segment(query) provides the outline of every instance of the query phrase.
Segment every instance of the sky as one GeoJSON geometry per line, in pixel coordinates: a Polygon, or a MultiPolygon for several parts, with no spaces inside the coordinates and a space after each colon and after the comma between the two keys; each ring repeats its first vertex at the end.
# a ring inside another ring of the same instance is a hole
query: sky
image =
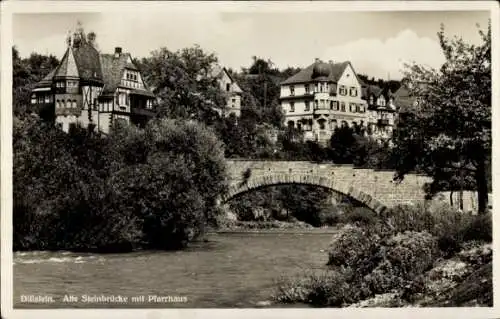
{"type": "Polygon", "coordinates": [[[472,43],[479,43],[477,23],[484,29],[488,26],[489,11],[440,11],[356,12],[322,11],[282,12],[277,11],[243,12],[219,12],[215,11],[199,12],[157,10],[155,11],[83,13],[52,13],[16,14],[13,18],[13,41],[22,56],[26,57],[32,52],[52,54],[61,59],[66,47],[66,36],[69,30],[74,30],[79,20],[87,32],[96,31],[98,48],[105,53],[111,53],[117,45],[136,57],[146,57],[152,51],[161,47],[176,50],[198,44],[204,51],[216,53],[222,65],[238,70],[251,64],[253,56],[269,59],[281,68],[289,66],[300,67],[308,66],[317,58],[327,61],[351,61],[356,72],[383,79],[401,79],[404,63],[413,61],[433,67],[438,67],[445,61],[436,36],[442,22],[445,27],[445,34],[452,36],[458,35],[472,43]]]}

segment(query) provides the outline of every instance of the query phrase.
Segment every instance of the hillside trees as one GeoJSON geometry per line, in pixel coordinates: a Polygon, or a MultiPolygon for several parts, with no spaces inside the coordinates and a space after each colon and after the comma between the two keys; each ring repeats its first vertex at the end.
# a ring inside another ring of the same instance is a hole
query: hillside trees
{"type": "Polygon", "coordinates": [[[438,184],[451,180],[450,188],[474,188],[478,194],[478,209],[480,213],[487,212],[489,169],[491,160],[491,26],[485,31],[478,31],[482,42],[479,46],[467,43],[462,39],[457,37],[452,38],[446,37],[443,26],[438,35],[446,61],[439,70],[433,69],[416,64],[410,65],[407,70],[408,87],[411,95],[417,98],[416,105],[409,113],[402,128],[396,131],[395,138],[396,149],[399,155],[398,171],[400,177],[411,170],[420,169],[435,179],[430,190],[439,190],[443,188],[438,184]]]}
{"type": "Polygon", "coordinates": [[[183,119],[194,119],[210,125],[218,116],[217,110],[221,110],[226,101],[216,77],[211,73],[217,63],[216,54],[204,52],[198,45],[173,52],[165,48],[153,51],[150,56],[136,61],[143,73],[146,81],[151,87],[160,100],[158,107],[158,117],[165,117],[183,119]]]}
{"type": "Polygon", "coordinates": [[[12,47],[13,88],[13,111],[16,116],[24,116],[27,112],[32,112],[28,107],[30,104],[30,93],[36,83],[41,80],[54,69],[56,68],[59,63],[58,59],[52,55],[47,56],[36,53],[32,53],[28,58],[21,58],[16,47],[12,47]]]}

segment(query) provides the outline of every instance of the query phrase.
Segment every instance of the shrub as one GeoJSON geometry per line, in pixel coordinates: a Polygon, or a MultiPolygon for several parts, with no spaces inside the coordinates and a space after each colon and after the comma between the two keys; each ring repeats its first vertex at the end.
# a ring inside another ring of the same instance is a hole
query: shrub
{"type": "Polygon", "coordinates": [[[380,237],[376,234],[364,228],[350,225],[346,225],[336,233],[333,237],[329,247],[328,265],[336,267],[342,267],[356,270],[356,276],[362,275],[370,271],[376,266],[377,260],[381,257],[377,254],[380,237]]]}
{"type": "MultiPolygon", "coordinates": [[[[477,233],[480,238],[483,233],[485,239],[488,231],[482,232],[476,228],[480,227],[484,224],[473,224],[476,226],[471,226],[474,217],[469,214],[459,212],[449,205],[441,205],[430,210],[426,204],[419,203],[415,205],[402,205],[392,208],[386,219],[386,223],[393,233],[404,232],[406,231],[427,232],[438,238],[438,246],[444,252],[445,256],[450,256],[459,251],[461,245],[464,241],[474,238],[474,236],[467,237],[466,233],[470,234],[477,233]],[[468,232],[464,230],[469,227],[472,227],[476,230],[471,230],[468,232]]],[[[487,223],[486,219],[481,222],[487,223]]]]}
{"type": "Polygon", "coordinates": [[[394,236],[386,242],[387,248],[386,255],[388,260],[397,270],[402,277],[408,279],[412,279],[421,274],[432,267],[434,261],[439,255],[436,238],[426,232],[411,232],[407,231],[407,232],[394,236]]]}
{"type": "Polygon", "coordinates": [[[377,294],[386,293],[395,290],[406,291],[406,297],[411,292],[417,293],[424,286],[415,284],[413,281],[431,267],[438,255],[436,238],[425,232],[404,232],[396,235],[383,242],[379,253],[383,259],[364,279],[369,286],[372,293],[377,294]]]}
{"type": "Polygon", "coordinates": [[[346,223],[353,223],[363,225],[372,225],[378,222],[379,219],[376,213],[366,207],[353,207],[352,209],[346,210],[345,214],[343,214],[341,218],[341,222],[346,223]]]}
{"type": "Polygon", "coordinates": [[[461,229],[461,235],[464,241],[479,241],[492,242],[492,217],[491,212],[483,215],[474,216],[470,222],[461,229]]]}

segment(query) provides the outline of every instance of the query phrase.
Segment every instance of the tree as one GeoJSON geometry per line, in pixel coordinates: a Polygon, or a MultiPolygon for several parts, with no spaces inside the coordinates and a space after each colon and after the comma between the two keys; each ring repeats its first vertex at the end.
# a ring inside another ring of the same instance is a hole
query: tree
{"type": "Polygon", "coordinates": [[[447,180],[451,189],[470,187],[478,192],[478,213],[486,213],[488,197],[488,170],[491,158],[491,24],[486,31],[478,30],[482,43],[478,45],[469,44],[457,36],[452,39],[445,36],[444,27],[437,33],[446,61],[439,70],[430,68],[416,64],[408,65],[406,70],[407,86],[411,96],[415,97],[415,105],[406,115],[403,122],[399,124],[395,134],[395,151],[401,156],[397,165],[399,179],[412,170],[420,170],[433,177],[435,186],[428,187],[432,190],[443,189],[437,185],[447,180]]]}
{"type": "Polygon", "coordinates": [[[23,117],[28,112],[32,112],[29,108],[31,91],[34,87],[34,85],[40,81],[55,68],[56,68],[59,63],[58,59],[52,55],[48,56],[32,53],[29,58],[21,58],[15,45],[12,49],[13,84],[13,111],[16,116],[23,117]]]}
{"type": "Polygon", "coordinates": [[[144,58],[137,62],[143,72],[146,82],[150,84],[154,92],[160,99],[158,110],[159,117],[164,117],[196,120],[209,124],[219,117],[219,113],[225,105],[226,101],[217,79],[213,72],[218,60],[214,53],[206,54],[198,45],[173,52],[164,47],[152,52],[150,57],[144,58]]]}

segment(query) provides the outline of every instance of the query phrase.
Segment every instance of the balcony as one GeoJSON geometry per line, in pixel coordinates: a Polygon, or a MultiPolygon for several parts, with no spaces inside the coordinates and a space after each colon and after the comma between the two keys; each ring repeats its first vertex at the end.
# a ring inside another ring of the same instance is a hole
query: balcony
{"type": "Polygon", "coordinates": [[[309,92],[311,93],[297,94],[284,96],[280,97],[280,100],[313,100],[314,98],[314,94],[313,92],[309,92]]]}
{"type": "Polygon", "coordinates": [[[331,110],[330,107],[318,107],[313,110],[313,114],[316,115],[330,115],[331,110]]]}

